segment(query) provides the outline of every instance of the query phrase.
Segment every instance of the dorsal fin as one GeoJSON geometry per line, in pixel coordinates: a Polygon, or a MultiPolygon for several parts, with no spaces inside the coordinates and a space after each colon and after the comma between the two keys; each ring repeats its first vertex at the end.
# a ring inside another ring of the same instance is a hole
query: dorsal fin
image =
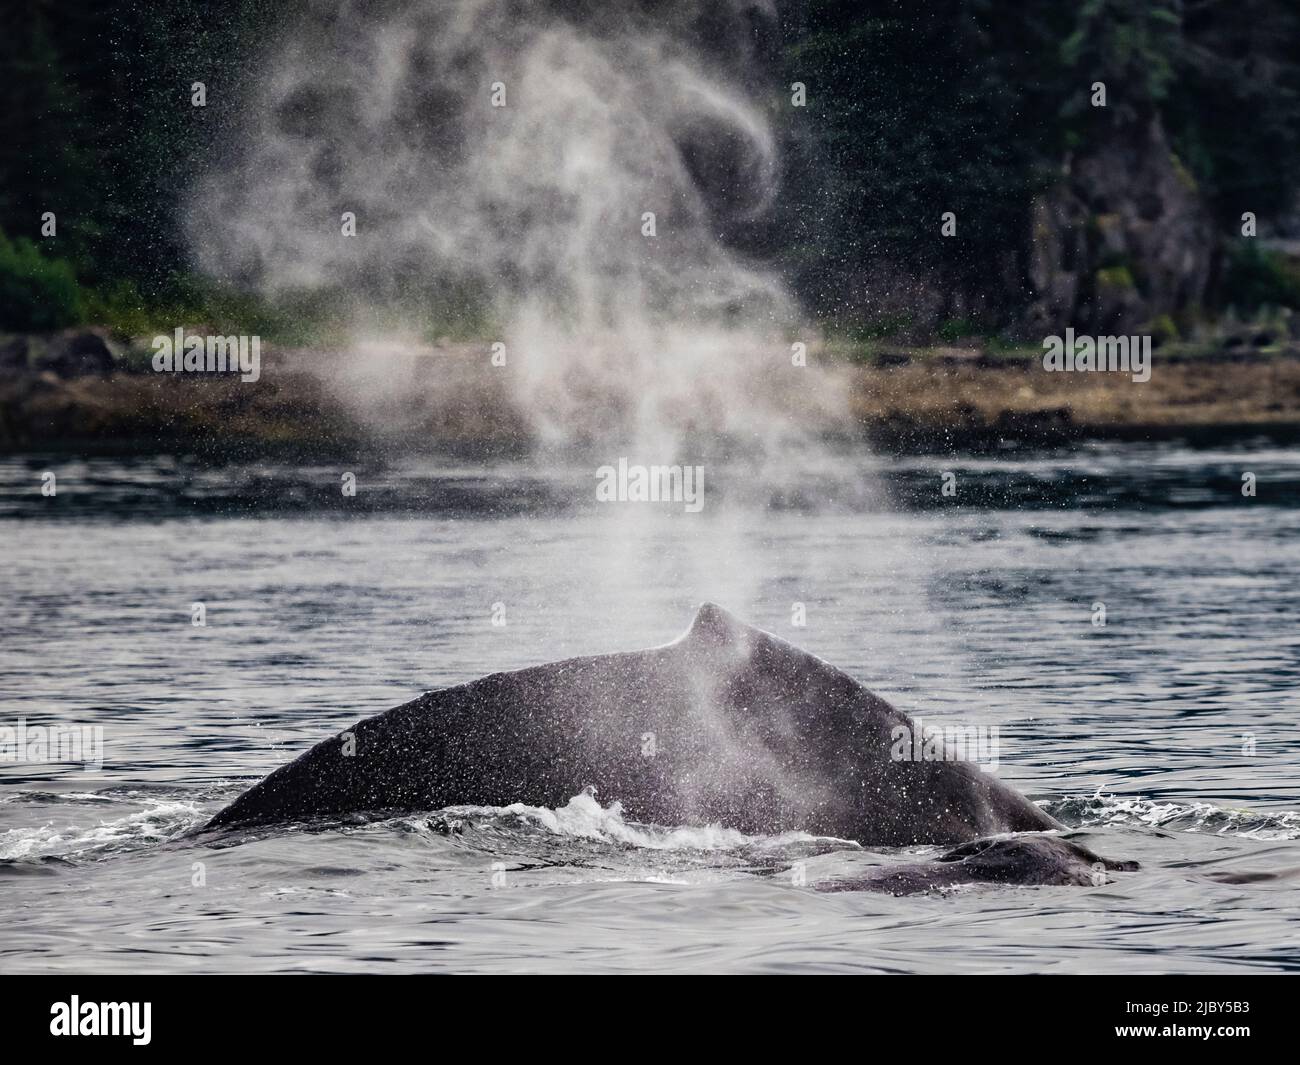
{"type": "Polygon", "coordinates": [[[734,645],[744,642],[755,630],[722,607],[710,602],[705,602],[699,607],[685,638],[694,642],[714,646],[723,646],[734,645]]]}

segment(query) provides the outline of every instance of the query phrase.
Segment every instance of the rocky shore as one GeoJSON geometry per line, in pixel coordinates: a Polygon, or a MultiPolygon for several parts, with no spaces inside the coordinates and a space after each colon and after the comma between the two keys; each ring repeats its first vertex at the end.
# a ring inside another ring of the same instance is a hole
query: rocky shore
{"type": "MultiPolygon", "coordinates": [[[[0,339],[0,452],[140,453],[169,452],[224,458],[266,455],[325,456],[378,447],[393,453],[429,451],[486,455],[521,453],[529,447],[526,423],[494,375],[482,373],[484,344],[445,344],[410,350],[385,364],[380,389],[372,377],[359,386],[355,361],[337,353],[268,348],[261,380],[248,384],[234,374],[165,374],[152,372],[146,349],[95,330],[0,339]]],[[[1248,434],[1300,440],[1300,344],[1285,337],[1246,336],[1215,351],[1156,350],[1150,381],[1138,384],[1122,373],[1048,373],[1034,351],[996,353],[976,347],[880,348],[854,362],[830,346],[810,351],[810,360],[834,363],[846,379],[851,419],[846,432],[874,447],[902,451],[984,448],[1008,442],[1067,444],[1090,438],[1218,440],[1248,434]]]]}

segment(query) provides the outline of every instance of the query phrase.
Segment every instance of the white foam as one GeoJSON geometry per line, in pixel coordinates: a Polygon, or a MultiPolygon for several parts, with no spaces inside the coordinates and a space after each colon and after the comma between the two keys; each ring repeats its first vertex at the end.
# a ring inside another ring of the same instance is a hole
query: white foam
{"type": "Polygon", "coordinates": [[[0,834],[0,860],[28,860],[49,857],[85,856],[87,852],[109,849],[118,844],[156,842],[171,838],[202,821],[206,815],[190,802],[161,802],[119,818],[101,821],[94,826],[57,825],[51,822],[38,826],[9,829],[0,834]]]}
{"type": "Polygon", "coordinates": [[[1070,797],[1045,804],[1049,812],[1070,824],[1080,827],[1133,824],[1168,830],[1233,836],[1264,841],[1272,841],[1300,839],[1300,813],[1292,811],[1262,811],[1226,808],[1203,802],[1183,804],[1123,795],[1105,794],[1100,791],[1090,796],[1070,797]]]}
{"type": "Polygon", "coordinates": [[[668,827],[625,821],[621,803],[615,802],[603,808],[594,796],[585,791],[570,799],[565,806],[553,809],[516,803],[503,807],[452,807],[445,812],[456,816],[483,817],[516,816],[557,835],[596,840],[655,850],[732,851],[747,848],[776,850],[796,843],[831,842],[847,847],[858,847],[855,842],[819,836],[800,831],[785,832],[777,835],[751,835],[716,824],[668,827]]]}

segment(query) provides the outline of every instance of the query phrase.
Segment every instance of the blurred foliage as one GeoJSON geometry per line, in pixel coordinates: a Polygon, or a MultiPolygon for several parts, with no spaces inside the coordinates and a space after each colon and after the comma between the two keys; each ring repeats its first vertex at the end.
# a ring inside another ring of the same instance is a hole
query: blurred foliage
{"type": "Polygon", "coordinates": [[[1252,313],[1260,309],[1281,307],[1300,308],[1300,262],[1272,250],[1262,249],[1254,242],[1246,240],[1230,248],[1222,287],[1224,302],[1239,312],[1252,313]]]}
{"type": "MultiPolygon", "coordinates": [[[[1291,0],[869,0],[779,2],[778,27],[754,26],[754,50],[767,74],[736,74],[766,85],[787,164],[773,214],[746,230],[718,227],[740,247],[780,262],[808,308],[876,336],[909,317],[892,306],[876,324],[853,324],[865,273],[898,266],[954,297],[936,313],[944,334],[994,328],[1025,295],[1020,270],[1031,235],[1027,219],[1032,196],[1059,178],[1063,160],[1119,122],[1163,121],[1178,159],[1225,228],[1248,209],[1264,220],[1295,211],[1300,157],[1300,5],[1291,0]],[[956,213],[959,240],[939,237],[940,215],[956,213]],[[1094,81],[1107,83],[1108,108],[1088,106],[1094,81]],[[807,107],[790,107],[789,85],[807,85],[807,107]]],[[[8,0],[6,33],[0,35],[0,73],[8,93],[0,124],[0,327],[37,329],[93,319],[134,331],[176,314],[197,322],[241,315],[287,335],[328,335],[338,324],[347,293],[298,294],[276,308],[192,277],[181,220],[185,187],[232,136],[251,70],[297,5],[250,0],[8,0]],[[58,216],[58,237],[40,238],[40,216],[49,210],[58,216]],[[207,86],[207,107],[189,104],[194,81],[207,86]]],[[[475,292],[449,291],[405,297],[427,334],[455,336],[486,328],[475,292]]],[[[1269,256],[1234,253],[1224,273],[1223,300],[1294,298],[1269,256]]],[[[710,5],[700,5],[702,48],[724,35],[709,32],[710,5]]],[[[573,0],[555,10],[580,19],[586,4],[573,0]]],[[[652,12],[658,0],[633,0],[652,12]]]]}
{"type": "Polygon", "coordinates": [[[0,230],[0,321],[6,329],[29,331],[52,330],[79,323],[84,315],[84,297],[71,264],[64,260],[45,257],[33,242],[23,237],[11,242],[0,230]]]}
{"type": "Polygon", "coordinates": [[[147,298],[167,294],[183,271],[187,256],[177,214],[186,184],[237,110],[240,88],[253,55],[262,6],[241,0],[170,0],[164,5],[114,0],[9,0],[6,33],[0,36],[0,71],[10,97],[0,116],[0,226],[12,235],[37,236],[42,212],[55,212],[59,235],[50,241],[90,285],[129,278],[147,298]],[[190,106],[191,83],[204,81],[210,102],[203,109],[190,106]]]}
{"type": "MultiPolygon", "coordinates": [[[[1072,30],[1059,47],[1062,66],[1090,82],[1098,80],[1116,88],[1115,97],[1107,103],[1125,118],[1140,118],[1141,107],[1164,99],[1175,79],[1180,45],[1180,0],[1087,0],[1079,6],[1072,30]]],[[[1083,113],[1088,96],[1076,93],[1063,107],[1063,113],[1083,113]]]]}
{"type": "Polygon", "coordinates": [[[1300,5],[1293,0],[1030,0],[827,0],[785,9],[780,93],[795,81],[807,85],[808,106],[797,110],[781,99],[790,162],[778,216],[795,286],[813,308],[834,316],[853,313],[863,268],[879,262],[931,280],[941,291],[986,293],[992,318],[1002,317],[1024,294],[1006,260],[1024,262],[1031,237],[1028,213],[1033,194],[1057,179],[1066,153],[1083,150],[1117,124],[1161,120],[1168,132],[1180,169],[1225,227],[1247,209],[1263,219],[1297,211],[1300,167],[1300,5]],[[940,215],[947,210],[957,214],[959,241],[939,237],[940,215]],[[1106,83],[1107,108],[1091,107],[1092,84],[1106,83]]]}

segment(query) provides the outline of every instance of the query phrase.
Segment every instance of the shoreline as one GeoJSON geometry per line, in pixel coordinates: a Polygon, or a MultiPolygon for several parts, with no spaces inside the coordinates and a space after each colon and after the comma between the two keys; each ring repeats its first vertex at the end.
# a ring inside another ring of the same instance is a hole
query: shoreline
{"type": "MultiPolygon", "coordinates": [[[[483,344],[450,344],[415,350],[384,369],[382,390],[359,384],[345,357],[296,349],[269,349],[260,381],[243,384],[236,375],[158,375],[113,353],[87,366],[0,367],[0,454],[51,453],[107,455],[182,453],[208,459],[312,458],[371,452],[489,458],[526,456],[533,449],[527,424],[497,379],[480,372],[483,344]]],[[[838,443],[906,454],[951,450],[978,451],[1005,446],[1067,446],[1093,440],[1181,440],[1200,445],[1264,436],[1280,442],[1300,442],[1300,347],[1264,353],[1155,356],[1150,381],[1134,383],[1127,374],[1100,372],[1050,373],[1024,353],[1000,356],[974,349],[934,348],[897,349],[859,365],[816,353],[842,377],[849,417],[834,437],[838,443]]]]}

